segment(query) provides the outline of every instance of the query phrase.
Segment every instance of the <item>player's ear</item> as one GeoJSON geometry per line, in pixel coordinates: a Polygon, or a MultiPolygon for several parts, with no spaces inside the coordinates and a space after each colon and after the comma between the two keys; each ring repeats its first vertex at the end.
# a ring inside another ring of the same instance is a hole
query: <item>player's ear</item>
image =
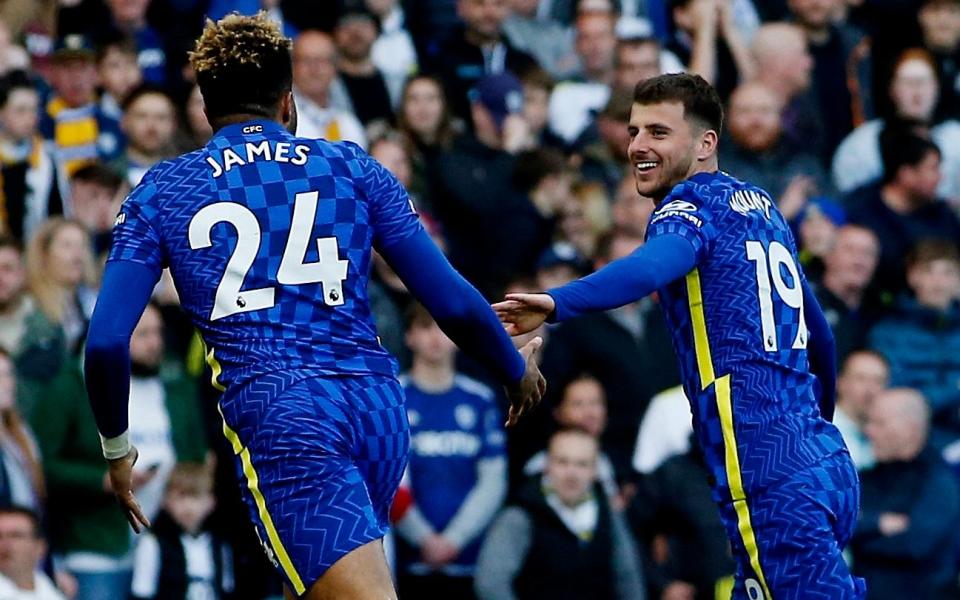
{"type": "Polygon", "coordinates": [[[701,133],[697,150],[697,160],[701,162],[709,159],[715,155],[717,151],[718,140],[718,136],[716,131],[712,129],[706,129],[701,133]]]}
{"type": "Polygon", "coordinates": [[[292,91],[288,91],[281,99],[280,112],[281,122],[291,134],[295,134],[297,127],[297,116],[296,107],[292,91]]]}

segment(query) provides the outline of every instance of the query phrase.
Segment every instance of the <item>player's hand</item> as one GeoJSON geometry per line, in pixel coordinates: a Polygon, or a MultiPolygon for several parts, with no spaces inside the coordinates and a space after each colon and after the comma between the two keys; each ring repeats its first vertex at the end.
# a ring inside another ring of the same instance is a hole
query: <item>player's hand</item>
{"type": "Polygon", "coordinates": [[[439,568],[452,561],[459,555],[459,551],[455,545],[439,534],[432,534],[423,541],[421,548],[422,557],[425,563],[434,568],[439,568]]]}
{"type": "Polygon", "coordinates": [[[892,536],[904,532],[909,528],[910,520],[907,515],[898,513],[882,513],[879,518],[878,525],[881,533],[885,536],[892,536]]]}
{"type": "Polygon", "coordinates": [[[545,322],[548,317],[555,309],[555,301],[550,295],[542,293],[536,294],[517,293],[507,295],[505,300],[493,305],[494,310],[506,329],[507,333],[513,336],[524,334],[534,330],[545,322]]]}
{"type": "MultiPolygon", "coordinates": [[[[142,485],[141,481],[134,482],[133,467],[137,460],[138,454],[136,447],[131,447],[130,452],[124,457],[108,461],[109,468],[108,475],[111,489],[119,502],[128,521],[135,532],[140,533],[143,529],[151,526],[134,495],[135,483],[142,485]]],[[[152,472],[149,477],[153,476],[152,472]]]]}
{"type": "Polygon", "coordinates": [[[517,384],[506,386],[507,395],[510,401],[510,406],[506,426],[510,427],[516,424],[522,415],[536,407],[542,399],[546,389],[546,380],[540,372],[537,358],[537,354],[543,343],[543,338],[536,337],[518,350],[526,362],[526,369],[523,377],[517,384]]]}

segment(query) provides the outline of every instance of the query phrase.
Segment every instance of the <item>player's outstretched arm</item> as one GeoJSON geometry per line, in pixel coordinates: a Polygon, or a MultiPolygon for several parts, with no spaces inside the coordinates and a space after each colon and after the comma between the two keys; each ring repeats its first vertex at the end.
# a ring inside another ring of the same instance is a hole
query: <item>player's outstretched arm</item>
{"type": "Polygon", "coordinates": [[[824,419],[832,422],[835,408],[836,378],[836,354],[834,337],[831,329],[809,284],[805,280],[803,284],[804,318],[808,331],[808,356],[811,372],[818,378],[820,385],[820,396],[818,400],[821,413],[824,419]]]}
{"type": "Polygon", "coordinates": [[[507,425],[512,425],[525,413],[538,404],[545,390],[546,383],[538,368],[536,356],[543,341],[539,338],[532,340],[518,352],[483,296],[455,270],[423,229],[404,239],[380,248],[380,252],[411,292],[429,311],[443,331],[463,350],[491,369],[505,385],[511,406],[507,425]]]}
{"type": "Polygon", "coordinates": [[[518,335],[532,331],[545,321],[562,321],[589,312],[608,310],[634,302],[690,272],[696,265],[697,260],[695,248],[686,238],[675,234],[664,234],[653,238],[630,255],[612,262],[591,275],[550,290],[543,294],[512,294],[504,301],[494,305],[494,309],[510,334],[518,335]]]}
{"type": "Polygon", "coordinates": [[[102,286],[91,320],[87,342],[84,367],[87,393],[103,444],[104,456],[108,461],[111,486],[133,529],[139,533],[143,527],[149,527],[149,522],[143,514],[133,494],[132,468],[137,458],[137,451],[128,441],[128,404],[130,372],[129,341],[159,277],[155,271],[141,264],[129,261],[112,261],[107,263],[102,286]]]}

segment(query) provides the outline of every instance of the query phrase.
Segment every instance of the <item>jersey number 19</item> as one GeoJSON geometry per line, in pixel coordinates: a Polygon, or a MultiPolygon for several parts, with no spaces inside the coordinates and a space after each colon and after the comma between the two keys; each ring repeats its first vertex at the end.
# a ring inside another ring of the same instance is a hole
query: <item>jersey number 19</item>
{"type": "Polygon", "coordinates": [[[778,329],[774,311],[774,290],[782,303],[793,309],[799,310],[797,332],[792,342],[791,349],[807,349],[808,333],[805,322],[803,300],[803,290],[798,268],[789,249],[777,241],[772,241],[766,249],[760,241],[746,241],[746,251],[748,260],[755,262],[762,332],[764,348],[768,352],[779,351],[778,329]],[[783,269],[787,272],[791,280],[790,285],[784,280],[783,269]]]}
{"type": "MultiPolygon", "coordinates": [[[[217,288],[213,308],[209,318],[213,321],[233,314],[270,308],[275,305],[275,287],[269,287],[241,290],[245,278],[259,251],[262,228],[254,213],[244,205],[232,202],[216,202],[202,208],[191,220],[188,235],[191,248],[195,250],[209,247],[213,244],[210,235],[213,227],[220,222],[230,223],[235,228],[238,238],[233,253],[228,261],[223,277],[217,288]]],[[[333,237],[317,238],[319,261],[310,263],[304,262],[318,206],[318,191],[296,193],[292,219],[286,245],[275,280],[281,285],[322,284],[323,300],[329,307],[344,304],[342,285],[347,275],[348,262],[340,259],[337,239],[333,237]]]]}

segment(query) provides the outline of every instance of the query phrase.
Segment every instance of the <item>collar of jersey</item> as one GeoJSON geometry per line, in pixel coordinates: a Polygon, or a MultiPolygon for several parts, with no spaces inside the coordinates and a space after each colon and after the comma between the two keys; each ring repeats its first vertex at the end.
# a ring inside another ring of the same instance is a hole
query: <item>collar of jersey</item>
{"type": "Polygon", "coordinates": [[[253,135],[261,135],[265,133],[269,133],[286,132],[286,128],[281,124],[275,121],[268,119],[257,119],[229,125],[222,128],[216,133],[214,137],[242,136],[253,135]],[[260,125],[262,129],[255,132],[245,133],[244,129],[249,127],[260,125]]]}

